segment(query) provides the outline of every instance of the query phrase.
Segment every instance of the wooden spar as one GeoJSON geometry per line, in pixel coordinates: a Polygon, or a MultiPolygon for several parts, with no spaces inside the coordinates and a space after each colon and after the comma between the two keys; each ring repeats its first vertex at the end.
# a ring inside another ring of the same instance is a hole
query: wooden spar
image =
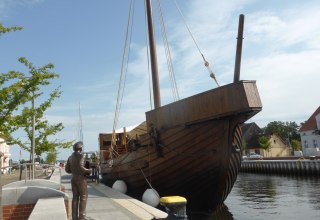
{"type": "Polygon", "coordinates": [[[126,127],[124,127],[123,130],[123,134],[120,138],[120,144],[122,145],[126,145],[126,127]]]}
{"type": "Polygon", "coordinates": [[[235,82],[239,81],[240,75],[241,58],[242,48],[243,33],[244,21],[244,15],[242,14],[240,14],[239,19],[238,34],[237,41],[236,56],[235,61],[234,78],[234,82],[235,82]]]}
{"type": "Polygon", "coordinates": [[[161,105],[160,94],[159,83],[158,72],[157,55],[155,41],[153,26],[151,0],[146,0],[146,8],[147,12],[148,28],[149,37],[150,51],[151,62],[152,76],[153,88],[154,104],[155,108],[159,108],[161,105]]]}

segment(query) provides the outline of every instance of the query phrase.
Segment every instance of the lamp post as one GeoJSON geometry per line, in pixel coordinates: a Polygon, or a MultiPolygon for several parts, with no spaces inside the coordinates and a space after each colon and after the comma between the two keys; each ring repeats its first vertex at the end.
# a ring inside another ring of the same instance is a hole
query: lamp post
{"type": "Polygon", "coordinates": [[[291,145],[290,138],[291,132],[288,132],[288,142],[289,148],[291,152],[291,155],[294,155],[294,150],[291,145]]]}
{"type": "Polygon", "coordinates": [[[32,138],[31,149],[32,147],[31,151],[32,167],[32,179],[34,179],[35,175],[35,163],[34,159],[35,149],[35,102],[34,89],[32,92],[32,138]]]}
{"type": "MultiPolygon", "coordinates": [[[[32,179],[34,179],[35,175],[35,157],[34,159],[35,151],[35,92],[33,87],[32,92],[32,125],[32,131],[31,136],[32,134],[31,147],[30,151],[31,161],[32,175],[32,179]]],[[[31,77],[25,77],[29,79],[34,77],[33,76],[31,77]]]]}
{"type": "MultiPolygon", "coordinates": [[[[2,185],[0,185],[0,219],[4,218],[3,217],[2,210],[2,185]]],[[[0,181],[1,183],[2,169],[2,156],[4,155],[0,150],[0,181]]]]}
{"type": "Polygon", "coordinates": [[[2,167],[2,158],[4,155],[4,153],[0,151],[0,181],[1,181],[2,167]]]}

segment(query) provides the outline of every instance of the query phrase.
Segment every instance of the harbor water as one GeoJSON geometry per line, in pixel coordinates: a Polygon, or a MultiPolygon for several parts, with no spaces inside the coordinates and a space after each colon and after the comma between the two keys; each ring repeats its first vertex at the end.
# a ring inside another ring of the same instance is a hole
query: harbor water
{"type": "Polygon", "coordinates": [[[283,220],[306,219],[310,220],[320,219],[320,178],[312,177],[269,175],[245,173],[240,173],[234,186],[225,203],[225,207],[214,214],[194,213],[189,210],[188,217],[189,220],[202,220],[225,219],[230,220],[234,219],[239,220],[275,220],[279,219],[283,220]]]}

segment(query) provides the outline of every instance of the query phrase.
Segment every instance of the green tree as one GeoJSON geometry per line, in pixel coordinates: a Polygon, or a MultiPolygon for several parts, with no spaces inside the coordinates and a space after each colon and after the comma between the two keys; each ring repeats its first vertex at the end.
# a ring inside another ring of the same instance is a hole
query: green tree
{"type": "MultiPolygon", "coordinates": [[[[11,118],[10,124],[15,130],[22,129],[26,133],[28,141],[23,140],[19,138],[14,138],[10,133],[10,143],[19,145],[22,148],[28,151],[31,151],[31,144],[33,136],[32,133],[33,115],[35,118],[35,129],[36,133],[35,138],[35,154],[39,157],[42,153],[51,151],[57,148],[67,148],[71,147],[72,143],[71,141],[67,142],[51,138],[64,128],[63,124],[61,123],[50,125],[48,121],[44,117],[45,111],[52,106],[53,101],[61,96],[60,86],[51,92],[48,99],[34,107],[25,105],[20,114],[15,116],[10,116],[11,118]]],[[[29,77],[21,73],[21,85],[29,85],[28,92],[25,97],[27,101],[38,100],[40,96],[44,95],[40,88],[50,85],[50,81],[55,78],[59,77],[59,75],[51,71],[54,67],[53,63],[42,66],[44,67],[37,68],[25,58],[23,57],[18,60],[27,67],[31,76],[29,77]]]]}
{"type": "Polygon", "coordinates": [[[271,144],[270,139],[266,136],[262,136],[258,138],[258,141],[261,148],[268,152],[269,152],[269,151],[271,148],[271,144]]]}
{"type": "Polygon", "coordinates": [[[292,130],[286,125],[290,124],[288,122],[274,121],[269,123],[268,123],[266,127],[263,129],[265,134],[267,135],[276,134],[280,136],[281,138],[285,139],[287,138],[290,131],[292,132],[292,130]]]}
{"type": "Polygon", "coordinates": [[[301,151],[302,148],[301,145],[300,141],[294,139],[294,140],[291,141],[291,145],[293,150],[296,151],[301,151]]]}
{"type": "Polygon", "coordinates": [[[54,164],[57,160],[57,154],[58,154],[56,150],[57,149],[53,149],[51,150],[47,153],[46,162],[46,163],[50,164],[54,164]]]}
{"type": "MultiPolygon", "coordinates": [[[[13,132],[16,128],[15,124],[12,120],[11,115],[13,111],[17,110],[18,106],[26,102],[27,101],[26,97],[29,91],[30,85],[22,85],[21,79],[23,76],[23,74],[13,71],[6,73],[1,73],[0,76],[0,136],[7,140],[10,135],[9,134],[13,132]]],[[[2,23],[0,23],[0,36],[8,32],[22,30],[22,27],[15,26],[11,27],[4,27],[2,23]]]]}
{"type": "Polygon", "coordinates": [[[6,34],[5,33],[14,31],[21,30],[24,28],[20,26],[6,27],[2,25],[4,24],[0,23],[0,37],[2,34],[6,34]]]}
{"type": "MultiPolygon", "coordinates": [[[[49,85],[51,80],[59,76],[59,75],[49,71],[55,67],[52,63],[39,68],[34,67],[32,63],[25,58],[21,58],[19,58],[19,62],[25,65],[29,70],[31,77],[28,77],[23,73],[12,71],[0,74],[0,134],[7,142],[11,142],[11,144],[17,144],[22,148],[29,151],[31,150],[30,144],[32,139],[31,127],[32,123],[31,119],[34,114],[36,121],[35,129],[37,132],[36,145],[35,152],[38,157],[43,153],[58,148],[70,148],[73,142],[58,141],[60,140],[50,138],[60,131],[64,128],[62,122],[54,125],[49,125],[48,121],[43,117],[46,110],[51,107],[52,103],[55,99],[60,97],[61,94],[60,87],[51,92],[48,99],[36,108],[25,107],[21,110],[21,108],[28,102],[41,96],[40,87],[49,85]],[[13,136],[14,132],[22,128],[27,134],[30,143],[28,145],[22,140],[13,136]]],[[[0,36],[6,33],[13,31],[22,30],[23,28],[18,26],[6,27],[0,22],[0,36]]]]}
{"type": "Polygon", "coordinates": [[[13,112],[17,110],[19,106],[25,103],[29,100],[29,94],[31,91],[31,87],[30,83],[23,83],[24,74],[12,71],[6,73],[2,73],[0,76],[0,128],[1,136],[7,140],[10,138],[10,134],[14,132],[18,127],[15,121],[13,116],[13,112]]]}
{"type": "Polygon", "coordinates": [[[243,138],[242,143],[242,152],[244,152],[245,154],[247,147],[247,143],[243,138]]]}
{"type": "Polygon", "coordinates": [[[275,121],[268,123],[267,126],[262,129],[264,134],[267,135],[276,134],[282,138],[283,140],[287,141],[287,145],[289,143],[289,139],[293,139],[301,141],[300,140],[300,136],[298,133],[299,126],[298,126],[296,122],[288,122],[275,121]]]}

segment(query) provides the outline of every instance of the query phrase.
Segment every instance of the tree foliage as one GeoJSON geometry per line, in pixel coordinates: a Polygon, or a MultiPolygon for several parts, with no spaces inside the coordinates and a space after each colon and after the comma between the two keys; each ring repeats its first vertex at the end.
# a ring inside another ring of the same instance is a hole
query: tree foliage
{"type": "Polygon", "coordinates": [[[300,141],[294,139],[294,140],[291,141],[291,145],[293,150],[295,151],[299,151],[302,150],[301,143],[300,141]]]}
{"type": "Polygon", "coordinates": [[[0,76],[0,128],[1,134],[6,140],[11,135],[9,134],[13,132],[18,128],[14,121],[12,116],[12,112],[18,109],[19,105],[26,103],[28,100],[28,94],[30,91],[30,86],[23,83],[22,79],[25,78],[23,74],[16,72],[12,71],[7,73],[2,73],[0,76]]]}
{"type": "Polygon", "coordinates": [[[52,150],[51,150],[47,153],[46,162],[46,163],[50,164],[54,164],[57,160],[57,154],[58,154],[56,150],[54,149],[52,150]]]}
{"type": "Polygon", "coordinates": [[[3,34],[14,31],[21,30],[24,28],[20,26],[6,27],[2,25],[4,24],[0,23],[0,36],[3,34]]]}
{"type": "MultiPolygon", "coordinates": [[[[62,123],[50,125],[44,116],[45,111],[51,107],[53,101],[61,95],[60,87],[53,90],[49,95],[48,99],[34,108],[26,106],[27,104],[43,95],[42,88],[46,86],[50,85],[52,79],[59,77],[59,75],[51,71],[54,67],[54,65],[50,63],[39,68],[37,68],[25,58],[23,56],[17,60],[28,68],[30,76],[16,71],[10,71],[7,73],[0,73],[0,135],[8,142],[12,144],[16,144],[27,151],[31,151],[32,133],[32,118],[35,117],[35,128],[36,132],[35,145],[35,152],[39,157],[43,152],[54,151],[59,147],[64,148],[71,147],[72,142],[61,141],[53,138],[52,137],[62,130],[64,127],[62,123]],[[18,130],[23,130],[27,135],[27,141],[14,137],[14,132],[18,130]]],[[[23,28],[18,26],[6,27],[0,22],[0,36],[6,33],[13,31],[22,30],[23,28]]]]}
{"type": "MultiPolygon", "coordinates": [[[[18,72],[14,71],[10,71],[7,73],[1,73],[0,76],[0,135],[7,140],[11,133],[15,130],[16,126],[11,116],[13,111],[17,110],[18,106],[26,102],[27,98],[26,97],[29,91],[30,86],[26,84],[22,85],[22,79],[24,75],[18,72]]],[[[0,36],[8,32],[15,31],[24,29],[21,27],[16,26],[10,27],[6,27],[0,22],[0,36]]]]}
{"type": "Polygon", "coordinates": [[[276,134],[279,136],[284,140],[288,140],[288,138],[298,140],[300,141],[300,136],[298,133],[299,126],[298,126],[296,122],[288,122],[275,121],[268,123],[266,127],[264,128],[263,129],[264,134],[267,135],[276,134]]]}
{"type": "Polygon", "coordinates": [[[242,148],[243,152],[245,152],[247,148],[247,143],[243,138],[242,143],[242,148]]]}
{"type": "Polygon", "coordinates": [[[258,142],[259,140],[259,144],[261,148],[268,152],[269,151],[271,147],[271,143],[269,138],[266,136],[261,136],[260,138],[259,136],[258,142]]]}
{"type": "MultiPolygon", "coordinates": [[[[54,100],[61,96],[60,86],[51,92],[48,99],[36,106],[24,106],[19,115],[12,116],[11,126],[16,130],[21,129],[26,133],[28,140],[27,142],[24,140],[10,136],[10,142],[18,145],[22,148],[31,152],[32,133],[33,115],[35,118],[35,129],[36,133],[35,138],[35,152],[38,157],[45,152],[51,151],[59,147],[62,148],[67,148],[71,146],[72,142],[65,142],[56,139],[52,140],[52,136],[54,136],[64,128],[63,123],[51,124],[44,118],[45,111],[51,107],[54,100]]],[[[27,85],[31,88],[27,89],[30,91],[25,97],[27,101],[38,100],[40,96],[45,95],[41,91],[42,87],[49,85],[52,79],[59,77],[59,75],[51,71],[54,67],[53,63],[42,66],[44,67],[37,68],[25,58],[23,57],[18,60],[29,69],[30,77],[23,75],[21,78],[22,85],[27,85]]]]}

